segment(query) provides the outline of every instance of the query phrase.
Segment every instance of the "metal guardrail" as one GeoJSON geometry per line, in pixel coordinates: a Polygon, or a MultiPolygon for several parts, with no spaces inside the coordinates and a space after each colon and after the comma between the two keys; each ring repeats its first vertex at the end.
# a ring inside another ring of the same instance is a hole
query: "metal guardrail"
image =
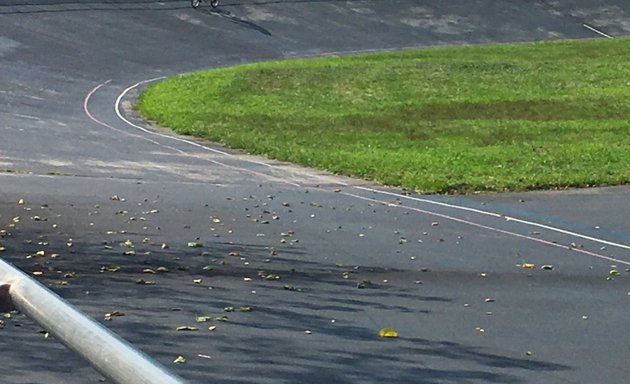
{"type": "Polygon", "coordinates": [[[81,313],[70,304],[41,284],[5,261],[0,260],[0,312],[6,312],[15,308],[25,314],[65,345],[85,359],[106,378],[117,384],[186,384],[184,380],[171,373],[164,367],[94,320],[81,313]]]}

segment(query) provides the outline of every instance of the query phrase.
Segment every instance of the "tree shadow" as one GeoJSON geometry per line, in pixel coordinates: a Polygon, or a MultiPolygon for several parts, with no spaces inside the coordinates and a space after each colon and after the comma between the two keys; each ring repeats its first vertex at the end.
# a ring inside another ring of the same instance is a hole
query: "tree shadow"
{"type": "MultiPolygon", "coordinates": [[[[457,342],[411,333],[392,340],[380,340],[369,319],[374,316],[405,316],[420,322],[434,321],[434,308],[451,303],[455,297],[428,294],[423,290],[394,282],[419,279],[424,272],[366,266],[346,266],[315,260],[307,249],[297,246],[287,247],[275,252],[261,242],[228,242],[219,238],[201,239],[203,248],[188,247],[185,243],[162,249],[159,243],[143,242],[145,234],[129,231],[117,238],[131,238],[133,248],[111,241],[103,244],[101,231],[88,231],[71,243],[69,233],[51,231],[42,222],[25,219],[1,241],[7,249],[3,256],[28,273],[43,272],[37,279],[89,315],[183,377],[193,382],[275,383],[289,380],[302,383],[336,382],[449,383],[480,381],[491,383],[518,383],[522,373],[565,371],[571,368],[560,364],[497,354],[470,343],[457,342]],[[45,257],[29,257],[42,247],[41,242],[47,242],[45,257]],[[184,355],[188,361],[184,366],[171,364],[177,355],[184,355]],[[113,310],[125,315],[106,321],[104,315],[113,310]],[[198,331],[177,331],[179,326],[194,326],[198,331]],[[197,322],[197,315],[207,316],[207,321],[197,322]],[[122,254],[131,250],[136,254],[122,254]]],[[[0,368],[0,376],[29,367],[30,374],[40,377],[98,375],[77,357],[39,334],[37,326],[23,318],[24,327],[15,327],[10,323],[0,331],[3,349],[12,353],[0,368]]],[[[4,221],[19,214],[17,209],[0,217],[4,221]]],[[[68,220],[90,219],[86,214],[68,220]]]]}

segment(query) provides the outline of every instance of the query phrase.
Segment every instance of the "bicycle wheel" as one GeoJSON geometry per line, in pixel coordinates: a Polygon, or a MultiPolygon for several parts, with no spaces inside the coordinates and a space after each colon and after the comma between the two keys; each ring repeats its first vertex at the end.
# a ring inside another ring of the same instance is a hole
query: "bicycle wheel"
{"type": "Polygon", "coordinates": [[[197,8],[201,4],[201,0],[191,0],[191,4],[192,8],[197,8]]]}
{"type": "Polygon", "coordinates": [[[210,3],[213,8],[216,8],[219,4],[219,0],[211,0],[210,3]]]}

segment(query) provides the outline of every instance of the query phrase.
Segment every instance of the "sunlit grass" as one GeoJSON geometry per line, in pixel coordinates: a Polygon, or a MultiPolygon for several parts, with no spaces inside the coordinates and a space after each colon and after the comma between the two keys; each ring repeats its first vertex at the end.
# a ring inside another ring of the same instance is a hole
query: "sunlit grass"
{"type": "Polygon", "coordinates": [[[141,97],[137,107],[145,117],[180,133],[198,136],[253,153],[428,193],[460,193],[622,184],[630,180],[630,39],[550,42],[530,44],[436,48],[354,56],[280,61],[217,69],[175,77],[150,87],[141,97]]]}

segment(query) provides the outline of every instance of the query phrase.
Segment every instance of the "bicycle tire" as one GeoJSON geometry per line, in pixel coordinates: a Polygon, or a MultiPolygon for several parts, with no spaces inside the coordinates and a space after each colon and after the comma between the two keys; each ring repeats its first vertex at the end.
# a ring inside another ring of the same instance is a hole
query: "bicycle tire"
{"type": "Polygon", "coordinates": [[[198,8],[201,3],[201,0],[191,0],[191,4],[192,8],[198,8]]]}
{"type": "Polygon", "coordinates": [[[219,0],[211,0],[210,3],[213,8],[219,7],[218,6],[219,4],[219,0]]]}

